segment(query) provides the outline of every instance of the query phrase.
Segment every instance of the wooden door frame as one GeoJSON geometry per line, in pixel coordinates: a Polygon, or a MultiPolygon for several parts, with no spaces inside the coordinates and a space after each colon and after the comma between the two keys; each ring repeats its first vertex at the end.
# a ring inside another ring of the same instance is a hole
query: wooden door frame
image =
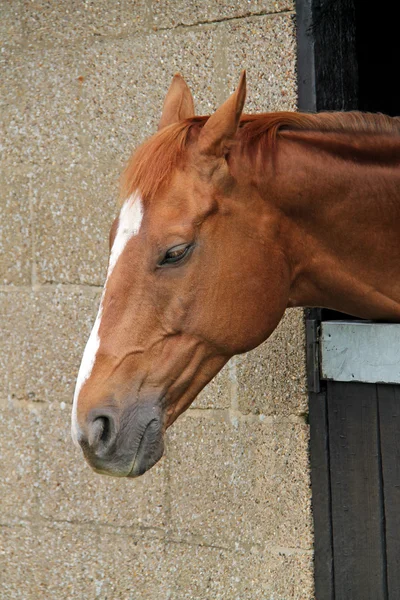
{"type": "MultiPolygon", "coordinates": [[[[355,22],[350,16],[354,9],[352,0],[296,0],[297,39],[298,106],[300,111],[311,112],[326,110],[349,110],[357,108],[357,68],[355,34],[355,22]]],[[[328,419],[326,385],[319,377],[318,352],[318,330],[322,312],[321,309],[307,309],[306,315],[307,374],[309,395],[310,459],[314,529],[314,575],[316,599],[321,600],[335,600],[334,579],[333,543],[328,419]]]]}

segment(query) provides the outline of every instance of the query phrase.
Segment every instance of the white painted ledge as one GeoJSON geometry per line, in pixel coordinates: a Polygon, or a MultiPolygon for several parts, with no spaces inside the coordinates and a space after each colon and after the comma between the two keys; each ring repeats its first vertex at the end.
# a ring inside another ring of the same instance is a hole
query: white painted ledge
{"type": "Polygon", "coordinates": [[[371,383],[393,383],[400,384],[400,324],[382,323],[374,323],[366,321],[327,321],[321,323],[320,340],[320,367],[322,379],[347,382],[353,381],[371,383]]]}

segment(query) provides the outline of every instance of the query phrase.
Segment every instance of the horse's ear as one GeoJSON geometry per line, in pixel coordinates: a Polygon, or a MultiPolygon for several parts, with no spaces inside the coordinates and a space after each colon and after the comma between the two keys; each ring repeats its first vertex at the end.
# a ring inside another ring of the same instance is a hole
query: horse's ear
{"type": "Polygon", "coordinates": [[[194,107],[194,103],[192,95],[186,83],[180,74],[176,74],[173,79],[165,98],[161,118],[158,127],[159,130],[167,126],[172,124],[194,116],[195,112],[194,107]]]}
{"type": "Polygon", "coordinates": [[[217,110],[208,120],[204,126],[199,137],[198,143],[200,152],[208,155],[223,156],[226,152],[237,131],[245,100],[246,94],[246,72],[242,71],[237,89],[217,110]]]}

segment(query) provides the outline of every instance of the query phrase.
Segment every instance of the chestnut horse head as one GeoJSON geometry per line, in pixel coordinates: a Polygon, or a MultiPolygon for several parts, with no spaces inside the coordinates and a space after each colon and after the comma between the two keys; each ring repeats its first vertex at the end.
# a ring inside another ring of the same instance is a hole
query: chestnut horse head
{"type": "Polygon", "coordinates": [[[280,320],[288,301],[288,268],[276,240],[279,236],[273,216],[269,225],[269,241],[260,233],[257,221],[259,199],[256,192],[239,184],[230,172],[227,155],[236,135],[245,98],[245,77],[243,73],[237,90],[208,121],[194,119],[193,99],[181,76],[175,76],[166,98],[158,132],[133,155],[124,177],[125,198],[119,216],[111,227],[109,267],[98,316],[84,353],[74,400],[72,435],[82,447],[89,463],[98,471],[123,476],[135,476],[147,470],[163,455],[163,432],[191,403],[199,392],[234,354],[254,348],[269,336],[280,320]]]}
{"type": "MultiPolygon", "coordinates": [[[[194,117],[193,98],[181,76],[175,76],[166,97],[158,132],[137,150],[124,173],[122,209],[111,227],[109,266],[98,315],[84,353],[76,387],[72,418],[72,437],[80,445],[89,464],[98,472],[113,475],[134,477],[143,473],[162,457],[164,432],[233,355],[250,350],[266,339],[276,327],[287,306],[326,303],[323,285],[306,287],[306,274],[312,271],[311,249],[316,253],[321,239],[300,231],[306,209],[304,201],[312,182],[303,176],[315,162],[315,156],[308,151],[306,162],[299,163],[298,142],[287,140],[275,156],[278,128],[317,130],[312,116],[287,113],[241,118],[245,97],[245,76],[243,72],[236,92],[210,117],[194,117]],[[305,194],[300,193],[293,182],[295,174],[301,181],[305,194]],[[287,198],[296,199],[296,207],[290,211],[287,198]],[[306,256],[302,264],[293,256],[306,256]],[[273,160],[263,160],[266,152],[273,160]]],[[[348,306],[339,299],[347,297],[345,289],[334,307],[341,309],[357,306],[357,300],[348,306]]],[[[321,177],[321,186],[329,190],[333,187],[321,177]]],[[[327,166],[322,164],[321,173],[327,173],[327,166]]]]}

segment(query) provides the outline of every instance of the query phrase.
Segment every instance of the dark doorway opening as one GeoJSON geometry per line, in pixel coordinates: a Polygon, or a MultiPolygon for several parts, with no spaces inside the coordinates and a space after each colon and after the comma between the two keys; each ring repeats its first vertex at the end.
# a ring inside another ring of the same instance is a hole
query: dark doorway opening
{"type": "Polygon", "coordinates": [[[399,25],[400,21],[400,3],[394,2],[384,3],[381,10],[378,5],[360,0],[297,0],[299,110],[304,111],[343,110],[358,110],[384,113],[393,116],[400,115],[400,95],[398,91],[398,80],[400,49],[399,25]]]}
{"type": "Polygon", "coordinates": [[[357,108],[362,111],[381,112],[393,116],[400,115],[400,99],[398,75],[399,71],[400,45],[399,25],[400,21],[400,4],[396,2],[389,2],[382,5],[382,7],[360,0],[355,0],[356,59],[358,68],[358,99],[357,108]]]}

